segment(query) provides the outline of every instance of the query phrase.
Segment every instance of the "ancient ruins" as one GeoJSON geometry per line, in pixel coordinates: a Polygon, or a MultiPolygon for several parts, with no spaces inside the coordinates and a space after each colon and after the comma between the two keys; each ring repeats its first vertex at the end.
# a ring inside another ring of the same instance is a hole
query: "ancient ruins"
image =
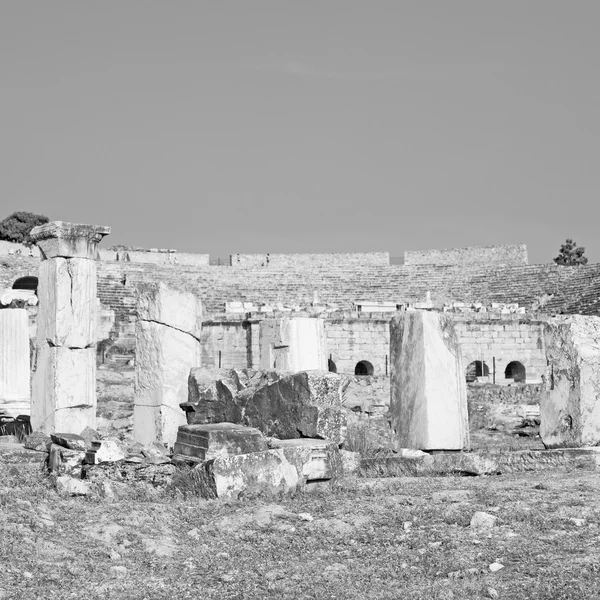
{"type": "Polygon", "coordinates": [[[204,471],[220,497],[255,489],[293,490],[355,471],[371,450],[386,451],[388,457],[430,464],[450,460],[478,472],[497,472],[501,466],[476,460],[478,448],[507,448],[518,438],[523,454],[515,453],[507,462],[532,461],[553,449],[590,449],[600,444],[600,310],[598,291],[600,266],[529,265],[525,245],[406,252],[403,265],[391,265],[387,252],[363,254],[231,255],[230,265],[211,265],[207,255],[180,254],[173,250],[105,250],[97,246],[111,228],[54,221],[33,230],[36,246],[26,252],[11,247],[0,258],[0,417],[6,423],[18,416],[32,427],[29,446],[49,452],[48,460],[80,478],[83,465],[149,462],[167,465],[165,473],[186,463],[204,471]],[[123,416],[101,411],[101,404],[111,401],[111,383],[120,381],[123,416]]]}

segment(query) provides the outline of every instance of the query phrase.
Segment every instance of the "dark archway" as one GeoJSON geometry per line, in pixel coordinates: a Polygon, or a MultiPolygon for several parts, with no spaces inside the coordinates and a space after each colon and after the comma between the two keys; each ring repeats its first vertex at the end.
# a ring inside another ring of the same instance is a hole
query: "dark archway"
{"type": "Polygon", "coordinates": [[[357,363],[355,367],[355,375],[362,376],[369,376],[374,374],[374,367],[369,361],[363,360],[357,363]]]}
{"type": "Polygon", "coordinates": [[[526,370],[523,364],[518,361],[512,361],[506,366],[505,373],[505,379],[512,379],[516,382],[520,382],[524,383],[526,380],[526,370]]]}
{"type": "Polygon", "coordinates": [[[473,361],[467,366],[466,373],[466,379],[467,383],[473,382],[479,377],[489,377],[489,369],[486,363],[482,361],[473,361]]]}
{"type": "Polygon", "coordinates": [[[337,373],[337,367],[335,363],[332,359],[328,359],[328,371],[330,372],[337,373]]]}
{"type": "Polygon", "coordinates": [[[17,279],[12,285],[12,289],[23,290],[31,290],[37,292],[38,284],[38,278],[34,276],[26,276],[17,279]]]}

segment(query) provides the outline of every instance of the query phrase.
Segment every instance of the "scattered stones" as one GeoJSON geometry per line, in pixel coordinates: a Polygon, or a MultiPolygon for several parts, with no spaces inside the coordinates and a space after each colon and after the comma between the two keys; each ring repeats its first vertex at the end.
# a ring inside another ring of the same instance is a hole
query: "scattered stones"
{"type": "Polygon", "coordinates": [[[495,562],[491,564],[488,567],[491,572],[497,572],[505,567],[504,566],[504,565],[498,562],[495,562]]]}
{"type": "Polygon", "coordinates": [[[576,527],[580,527],[584,526],[586,522],[585,519],[581,518],[569,518],[569,522],[570,520],[576,527]]]}
{"type": "Polygon", "coordinates": [[[499,597],[499,594],[497,590],[491,587],[488,587],[487,590],[486,590],[489,597],[495,600],[496,599],[499,597]]]}
{"type": "Polygon", "coordinates": [[[80,451],[86,451],[86,443],[85,439],[81,436],[76,434],[70,433],[51,433],[50,437],[53,443],[68,449],[80,451]]]}
{"type": "Polygon", "coordinates": [[[52,442],[50,436],[40,431],[35,431],[30,434],[24,438],[23,444],[25,448],[42,452],[49,452],[49,447],[52,442]]]}
{"type": "Polygon", "coordinates": [[[106,462],[116,462],[125,458],[127,454],[127,450],[122,443],[115,440],[102,440],[98,441],[92,441],[92,447],[85,453],[85,462],[88,464],[98,464],[106,462]]]}

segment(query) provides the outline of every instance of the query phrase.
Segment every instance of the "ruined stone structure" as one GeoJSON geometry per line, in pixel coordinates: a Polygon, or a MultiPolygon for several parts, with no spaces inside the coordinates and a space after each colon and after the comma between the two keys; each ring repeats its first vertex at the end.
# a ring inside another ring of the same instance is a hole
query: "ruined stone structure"
{"type": "Polygon", "coordinates": [[[36,367],[34,371],[31,410],[31,421],[33,429],[51,433],[56,431],[79,434],[87,426],[94,427],[96,415],[96,386],[97,298],[96,261],[97,243],[110,232],[110,228],[59,222],[52,222],[34,228],[30,234],[42,252],[43,260],[40,266],[38,294],[40,299],[37,323],[36,367]]]}

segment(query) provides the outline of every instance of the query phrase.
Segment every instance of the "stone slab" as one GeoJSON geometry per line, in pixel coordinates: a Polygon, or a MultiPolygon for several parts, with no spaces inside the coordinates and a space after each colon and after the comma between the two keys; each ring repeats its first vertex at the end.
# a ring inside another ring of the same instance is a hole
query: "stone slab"
{"type": "Polygon", "coordinates": [[[60,221],[55,221],[34,227],[31,231],[30,235],[32,239],[40,249],[44,260],[56,257],[72,258],[76,257],[97,260],[97,246],[104,236],[110,234],[111,228],[106,226],[99,226],[83,224],[76,224],[60,221]]]}
{"type": "Polygon", "coordinates": [[[450,317],[441,313],[425,311],[404,312],[393,318],[390,324],[391,399],[390,406],[395,446],[399,448],[460,450],[469,447],[469,438],[466,384],[459,342],[450,317]]]}
{"type": "Polygon", "coordinates": [[[548,448],[596,446],[600,443],[600,317],[575,315],[553,317],[544,325],[544,339],[548,366],[546,371],[540,406],[540,435],[544,444],[548,448]]]}
{"type": "Polygon", "coordinates": [[[31,413],[31,423],[33,430],[49,434],[57,431],[80,434],[86,427],[95,428],[96,410],[96,352],[94,348],[77,349],[43,346],[38,349],[37,368],[34,374],[31,413]]]}
{"type": "Polygon", "coordinates": [[[235,455],[246,454],[268,450],[267,441],[258,429],[232,423],[223,422],[216,424],[201,424],[180,426],[177,435],[177,440],[174,446],[174,453],[208,460],[235,455]]]}
{"type": "Polygon", "coordinates": [[[272,439],[269,444],[271,448],[283,449],[285,456],[289,462],[295,465],[304,482],[333,479],[342,475],[343,469],[341,458],[337,445],[330,441],[306,438],[278,440],[272,439]]]}
{"type": "Polygon", "coordinates": [[[214,480],[217,497],[236,498],[241,494],[251,494],[264,493],[268,494],[289,493],[296,491],[300,481],[296,467],[287,460],[283,449],[274,449],[261,452],[215,459],[210,465],[210,472],[214,480]]]}

